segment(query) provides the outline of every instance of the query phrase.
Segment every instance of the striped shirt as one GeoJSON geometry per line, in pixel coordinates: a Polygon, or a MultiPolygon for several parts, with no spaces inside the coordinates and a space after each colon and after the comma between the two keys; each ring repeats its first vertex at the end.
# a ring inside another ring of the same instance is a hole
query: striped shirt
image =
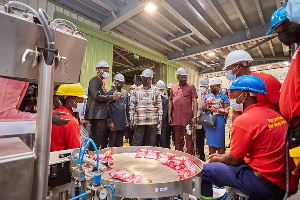
{"type": "Polygon", "coordinates": [[[130,102],[130,108],[129,110],[130,120],[134,120],[134,124],[137,125],[151,125],[158,124],[158,121],[163,119],[162,118],[163,111],[162,108],[162,103],[161,96],[159,93],[158,88],[152,85],[149,89],[144,89],[143,85],[141,85],[135,90],[134,91],[131,97],[130,102]]]}

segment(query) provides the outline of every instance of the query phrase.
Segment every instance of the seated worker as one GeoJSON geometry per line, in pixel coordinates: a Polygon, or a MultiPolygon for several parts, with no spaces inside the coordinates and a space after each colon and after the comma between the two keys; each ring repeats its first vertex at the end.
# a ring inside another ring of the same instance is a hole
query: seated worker
{"type": "MultiPolygon", "coordinates": [[[[208,164],[204,164],[203,169],[203,180],[201,184],[201,193],[202,199],[212,199],[213,194],[212,189],[212,184],[219,186],[228,186],[236,188],[250,197],[248,199],[282,199],[285,194],[286,183],[285,166],[285,136],[287,129],[287,123],[279,113],[258,103],[257,94],[266,94],[266,85],[261,79],[255,76],[247,75],[236,78],[229,89],[231,97],[230,104],[233,109],[243,113],[235,119],[232,125],[232,132],[230,153],[221,155],[215,154],[211,155],[208,164]]],[[[289,189],[293,192],[297,190],[298,180],[296,176],[290,174],[289,181],[290,185],[289,189]]]]}
{"type": "Polygon", "coordinates": [[[77,119],[73,115],[73,109],[77,108],[77,103],[83,102],[84,98],[89,98],[85,95],[83,87],[79,84],[64,84],[60,85],[56,93],[56,95],[60,97],[60,100],[62,104],[60,107],[53,111],[53,113],[60,112],[64,112],[69,114],[67,115],[62,115],[62,118],[70,119],[70,121],[65,125],[60,126],[52,125],[51,144],[50,152],[78,148],[79,148],[81,143],[79,123],[77,119]]]}

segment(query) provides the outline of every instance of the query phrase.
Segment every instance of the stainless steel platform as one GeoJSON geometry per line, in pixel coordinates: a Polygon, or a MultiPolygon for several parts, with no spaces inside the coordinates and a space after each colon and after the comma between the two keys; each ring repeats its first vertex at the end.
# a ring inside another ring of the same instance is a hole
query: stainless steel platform
{"type": "MultiPolygon", "coordinates": [[[[200,185],[202,177],[202,162],[194,156],[179,151],[156,147],[132,146],[130,147],[121,147],[111,148],[114,165],[107,171],[102,174],[102,183],[111,185],[115,191],[115,196],[119,197],[134,198],[157,198],[173,196],[179,194],[186,193],[191,194],[199,198],[200,196],[200,185]],[[180,180],[177,172],[171,168],[162,164],[158,161],[153,159],[135,158],[136,153],[136,149],[141,149],[145,149],[163,152],[169,152],[174,154],[177,156],[185,156],[191,158],[195,164],[198,172],[195,176],[182,180],[180,180]],[[110,177],[108,173],[119,169],[125,170],[136,175],[140,175],[153,180],[153,182],[145,184],[126,183],[110,177]]],[[[99,151],[99,153],[105,153],[106,149],[99,151]]]]}

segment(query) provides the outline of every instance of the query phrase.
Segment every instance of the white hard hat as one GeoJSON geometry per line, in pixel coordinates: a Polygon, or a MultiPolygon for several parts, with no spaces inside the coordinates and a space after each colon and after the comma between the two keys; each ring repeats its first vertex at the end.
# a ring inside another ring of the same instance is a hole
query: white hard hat
{"type": "Polygon", "coordinates": [[[167,86],[168,89],[172,88],[174,84],[173,83],[169,83],[167,86]]]}
{"type": "Polygon", "coordinates": [[[118,73],[118,74],[115,75],[114,80],[125,82],[125,80],[123,75],[118,73]]]}
{"type": "Polygon", "coordinates": [[[225,60],[225,65],[223,69],[221,70],[226,70],[227,67],[233,64],[245,61],[248,62],[254,61],[253,60],[253,59],[250,54],[243,50],[236,50],[231,52],[227,55],[227,56],[225,60]]]}
{"type": "Polygon", "coordinates": [[[210,81],[210,85],[221,85],[222,83],[222,81],[218,78],[215,77],[210,81]]]}
{"type": "Polygon", "coordinates": [[[188,74],[186,69],[181,67],[181,68],[178,69],[176,73],[176,75],[188,75],[188,74]]]}
{"type": "Polygon", "coordinates": [[[102,68],[100,67],[106,68],[110,67],[109,66],[104,60],[102,60],[98,62],[96,66],[96,68],[102,68]]]}
{"type": "Polygon", "coordinates": [[[113,81],[111,86],[114,87],[115,87],[115,83],[113,81]]]}
{"type": "Polygon", "coordinates": [[[160,89],[165,89],[165,83],[161,80],[159,80],[156,85],[157,88],[160,89]]]}
{"type": "Polygon", "coordinates": [[[204,87],[208,87],[209,83],[209,79],[205,77],[206,78],[201,79],[200,82],[200,86],[204,87]]]}
{"type": "Polygon", "coordinates": [[[138,87],[134,84],[132,85],[131,85],[130,89],[136,89],[138,87]]]}
{"type": "Polygon", "coordinates": [[[153,78],[153,72],[149,69],[145,69],[140,76],[145,77],[149,77],[153,78]]]}

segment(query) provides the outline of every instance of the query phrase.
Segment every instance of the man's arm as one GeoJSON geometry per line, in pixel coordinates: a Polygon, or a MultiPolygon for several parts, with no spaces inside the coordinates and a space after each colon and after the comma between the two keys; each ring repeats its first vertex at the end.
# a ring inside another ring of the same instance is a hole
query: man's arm
{"type": "Polygon", "coordinates": [[[193,116],[192,121],[193,125],[196,125],[196,120],[198,109],[198,107],[197,98],[192,98],[193,110],[193,116]]]}
{"type": "Polygon", "coordinates": [[[209,159],[210,164],[212,162],[219,162],[229,165],[236,166],[240,165],[243,161],[243,159],[236,158],[234,157],[230,154],[214,154],[210,156],[210,161],[209,159]]]}
{"type": "Polygon", "coordinates": [[[172,124],[172,116],[171,115],[173,107],[173,103],[172,100],[169,100],[168,109],[168,121],[171,126],[172,124]]]}
{"type": "MultiPolygon", "coordinates": [[[[113,102],[113,95],[109,95],[105,94],[105,92],[102,88],[102,86],[99,89],[99,86],[96,80],[94,79],[93,78],[90,82],[89,87],[89,91],[95,101],[99,103],[109,102],[113,102]]],[[[102,85],[102,83],[100,84],[102,85]]]]}

